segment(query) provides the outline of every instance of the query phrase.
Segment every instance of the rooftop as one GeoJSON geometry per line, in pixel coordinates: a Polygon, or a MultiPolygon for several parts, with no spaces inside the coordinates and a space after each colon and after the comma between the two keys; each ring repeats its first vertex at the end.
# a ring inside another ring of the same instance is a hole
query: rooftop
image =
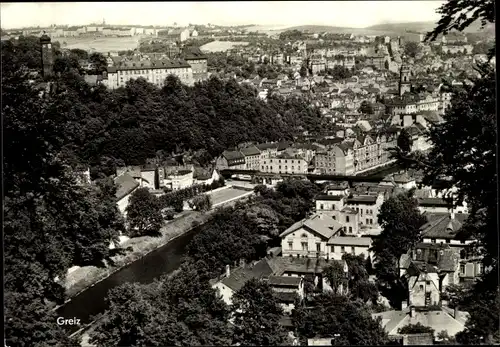
{"type": "Polygon", "coordinates": [[[330,245],[352,246],[370,247],[372,243],[372,242],[371,238],[366,237],[346,236],[334,236],[326,243],[330,245]]]}
{"type": "Polygon", "coordinates": [[[120,200],[130,193],[139,186],[139,184],[132,176],[127,173],[124,173],[116,178],[114,181],[117,186],[117,188],[115,196],[117,200],[120,200]]]}
{"type": "Polygon", "coordinates": [[[332,219],[328,219],[323,216],[316,214],[309,218],[297,222],[283,232],[280,236],[282,238],[302,228],[312,232],[320,235],[323,239],[328,239],[334,235],[342,226],[341,224],[336,221],[332,219]]]}

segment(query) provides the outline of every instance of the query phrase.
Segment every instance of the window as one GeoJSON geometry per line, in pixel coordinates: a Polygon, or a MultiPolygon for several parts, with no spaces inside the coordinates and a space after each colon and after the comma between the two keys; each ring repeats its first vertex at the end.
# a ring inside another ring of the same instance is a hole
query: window
{"type": "Polygon", "coordinates": [[[332,216],[333,219],[336,220],[336,216],[332,216]]]}
{"type": "Polygon", "coordinates": [[[349,233],[352,233],[352,227],[349,227],[349,233]]]}
{"type": "Polygon", "coordinates": [[[430,281],[426,281],[426,285],[429,286],[430,286],[431,282],[430,284],[430,281]]]}
{"type": "Polygon", "coordinates": [[[331,248],[331,253],[334,253],[335,251],[335,246],[332,245],[331,248]]]}
{"type": "Polygon", "coordinates": [[[431,239],[431,243],[436,243],[436,239],[431,239]]]}
{"type": "Polygon", "coordinates": [[[345,253],[345,247],[343,246],[341,246],[341,253],[345,253]]]}
{"type": "Polygon", "coordinates": [[[300,236],[303,238],[307,238],[308,237],[306,233],[304,233],[300,236]]]}
{"type": "Polygon", "coordinates": [[[353,247],[355,246],[351,247],[351,253],[354,254],[355,254],[355,247],[353,247]]]}
{"type": "Polygon", "coordinates": [[[369,224],[369,219],[366,219],[366,224],[369,224]]]}
{"type": "Polygon", "coordinates": [[[460,265],[460,274],[465,274],[465,265],[461,264],[463,265],[460,265]]]}
{"type": "Polygon", "coordinates": [[[316,243],[316,251],[319,252],[321,251],[321,244],[320,243],[316,243]]]}
{"type": "Polygon", "coordinates": [[[301,243],[302,249],[303,251],[307,251],[308,250],[308,246],[307,242],[303,242],[301,243]]]}
{"type": "Polygon", "coordinates": [[[446,239],[446,243],[449,244],[451,242],[450,239],[446,239]]]}
{"type": "Polygon", "coordinates": [[[346,216],[346,221],[347,223],[350,222],[349,216],[346,216]]]}
{"type": "Polygon", "coordinates": [[[320,210],[323,210],[324,209],[324,205],[322,203],[320,206],[320,210]]]}
{"type": "Polygon", "coordinates": [[[293,248],[293,242],[288,242],[288,246],[291,251],[293,248]]]}
{"type": "Polygon", "coordinates": [[[420,290],[423,290],[424,288],[424,286],[423,285],[419,285],[420,290]]]}

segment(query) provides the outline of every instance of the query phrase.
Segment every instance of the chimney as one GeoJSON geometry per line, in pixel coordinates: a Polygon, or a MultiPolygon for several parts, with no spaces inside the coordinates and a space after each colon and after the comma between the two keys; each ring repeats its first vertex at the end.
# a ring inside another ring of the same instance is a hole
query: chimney
{"type": "Polygon", "coordinates": [[[401,305],[401,309],[404,310],[408,307],[408,304],[406,300],[402,301],[401,305]]]}
{"type": "Polygon", "coordinates": [[[410,317],[413,318],[415,317],[415,308],[412,304],[412,306],[410,306],[410,317]]]}
{"type": "Polygon", "coordinates": [[[230,277],[230,265],[226,265],[226,277],[230,277]]]}

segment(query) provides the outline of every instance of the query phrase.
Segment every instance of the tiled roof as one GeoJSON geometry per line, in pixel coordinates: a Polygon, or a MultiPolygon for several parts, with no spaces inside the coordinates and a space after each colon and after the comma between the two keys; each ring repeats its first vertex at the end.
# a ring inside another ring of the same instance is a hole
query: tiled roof
{"type": "Polygon", "coordinates": [[[316,198],[317,201],[339,201],[343,199],[344,197],[341,195],[329,195],[321,194],[323,195],[318,195],[316,198]]]}
{"type": "Polygon", "coordinates": [[[339,262],[343,267],[346,263],[342,260],[337,261],[335,260],[328,260],[321,258],[307,258],[285,257],[274,257],[266,260],[270,263],[269,264],[274,270],[274,275],[280,276],[285,273],[306,274],[318,274],[322,273],[324,267],[335,262],[339,262]]]}
{"type": "Polygon", "coordinates": [[[283,276],[270,276],[268,280],[268,284],[272,286],[276,286],[297,287],[299,286],[301,282],[301,278],[299,277],[283,276]]]}
{"type": "Polygon", "coordinates": [[[117,65],[112,67],[107,67],[108,73],[112,73],[117,71],[130,70],[155,69],[164,69],[183,68],[187,68],[191,67],[186,61],[182,60],[145,60],[141,61],[133,61],[127,62],[123,61],[117,65]]]}
{"type": "Polygon", "coordinates": [[[327,244],[332,245],[342,245],[353,246],[370,247],[372,243],[372,242],[371,238],[366,237],[340,236],[333,236],[327,243],[327,244]]]}
{"type": "Polygon", "coordinates": [[[451,203],[444,200],[445,199],[439,198],[417,198],[417,200],[420,206],[442,206],[446,207],[451,206],[451,203]]]}
{"type": "Polygon", "coordinates": [[[364,195],[353,195],[353,196],[348,198],[347,201],[347,203],[365,203],[372,204],[376,203],[377,197],[378,196],[364,195]]]}
{"type": "Polygon", "coordinates": [[[453,239],[458,235],[461,228],[463,224],[467,219],[469,215],[465,214],[455,213],[453,220],[449,214],[440,214],[426,213],[425,215],[427,218],[427,223],[421,227],[423,237],[430,238],[453,239]]]}
{"type": "Polygon", "coordinates": [[[338,182],[333,182],[329,184],[326,188],[326,190],[341,190],[348,189],[349,187],[349,183],[346,181],[336,181],[338,182]]]}
{"type": "Polygon", "coordinates": [[[357,214],[358,212],[352,208],[348,207],[344,207],[341,211],[342,212],[350,214],[357,214]]]}
{"type": "Polygon", "coordinates": [[[249,146],[251,147],[247,147],[240,150],[243,155],[246,156],[251,156],[260,155],[260,150],[255,146],[249,146]]]}
{"type": "Polygon", "coordinates": [[[252,266],[247,266],[234,269],[236,270],[231,271],[230,276],[225,278],[221,280],[221,284],[222,283],[234,291],[238,291],[248,281],[252,279],[259,278],[266,278],[272,274],[273,274],[273,269],[268,265],[267,259],[263,259],[252,266]]]}
{"type": "Polygon", "coordinates": [[[115,196],[117,200],[120,200],[130,193],[139,186],[139,184],[132,176],[127,173],[124,173],[116,178],[115,181],[116,186],[117,184],[117,190],[115,196]]]}
{"type": "Polygon", "coordinates": [[[302,228],[313,232],[321,236],[326,239],[328,239],[334,235],[342,226],[341,224],[336,221],[332,219],[325,219],[320,215],[316,214],[316,215],[298,222],[294,224],[283,232],[279,237],[284,237],[293,232],[302,228]]]}
{"type": "Polygon", "coordinates": [[[465,322],[463,318],[469,315],[466,312],[458,311],[458,316],[456,320],[445,307],[440,311],[422,311],[416,310],[414,317],[410,317],[410,307],[402,311],[390,311],[372,314],[372,318],[380,317],[385,330],[390,336],[398,335],[398,329],[409,324],[415,324],[420,323],[424,326],[431,327],[434,331],[435,335],[444,330],[448,332],[449,336],[454,336],[465,328],[465,322]]]}
{"type": "Polygon", "coordinates": [[[206,180],[211,178],[214,170],[212,169],[208,169],[200,167],[194,167],[193,178],[195,179],[202,180],[206,180]]]}
{"type": "Polygon", "coordinates": [[[261,144],[257,144],[256,146],[259,150],[263,151],[261,150],[273,149],[277,149],[277,147],[278,147],[276,143],[263,143],[261,144]]]}
{"type": "Polygon", "coordinates": [[[228,160],[233,160],[244,159],[244,155],[239,151],[224,151],[222,155],[228,160]]]}

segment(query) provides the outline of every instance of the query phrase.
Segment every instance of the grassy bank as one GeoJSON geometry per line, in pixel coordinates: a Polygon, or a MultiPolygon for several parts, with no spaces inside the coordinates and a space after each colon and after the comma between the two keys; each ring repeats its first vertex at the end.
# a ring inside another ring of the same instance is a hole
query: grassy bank
{"type": "MultiPolygon", "coordinates": [[[[181,216],[165,224],[161,230],[161,236],[155,237],[147,236],[132,238],[123,243],[120,247],[124,249],[128,249],[124,255],[117,255],[112,258],[114,264],[105,268],[100,268],[93,266],[81,267],[66,276],[64,283],[66,295],[69,300],[91,286],[104,279],[125,266],[141,258],[151,252],[163,246],[173,239],[182,235],[193,228],[194,224],[198,225],[203,224],[209,221],[216,210],[214,210],[204,213],[193,211],[184,211],[181,216]]],[[[231,201],[222,205],[225,207],[233,205],[236,201],[231,201]]]]}

